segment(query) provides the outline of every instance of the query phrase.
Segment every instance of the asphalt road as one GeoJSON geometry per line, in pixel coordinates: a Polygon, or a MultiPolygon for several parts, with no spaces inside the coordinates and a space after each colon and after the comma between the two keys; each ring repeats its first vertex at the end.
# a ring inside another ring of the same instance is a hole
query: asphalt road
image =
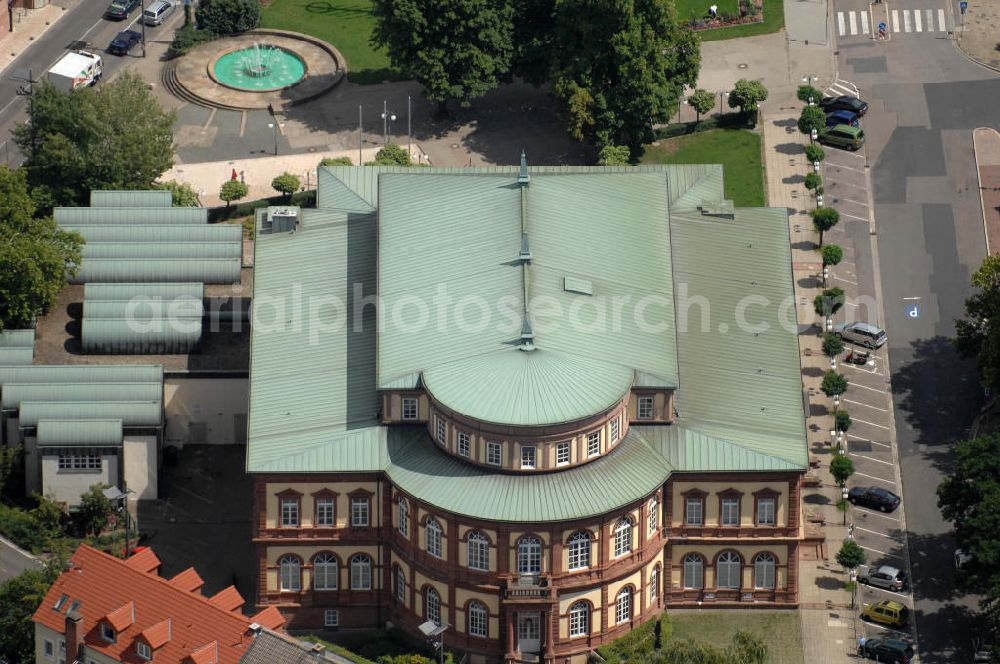
{"type": "MultiPolygon", "coordinates": [[[[12,128],[26,120],[26,98],[16,93],[23,83],[11,79],[17,71],[30,69],[35,80],[40,80],[56,61],[71,48],[82,48],[101,54],[104,61],[104,77],[109,78],[129,63],[141,56],[141,47],[136,47],[130,55],[124,57],[106,54],[104,50],[118,31],[129,29],[141,30],[138,19],[141,10],[137,9],[125,21],[111,21],[102,17],[111,0],[66,0],[69,13],[47,30],[4,71],[0,83],[0,158],[12,167],[19,165],[22,160],[12,141],[6,145],[12,128]]],[[[146,28],[146,41],[170,38],[173,28],[183,22],[183,9],[179,6],[164,25],[146,28]]]]}
{"type": "MultiPolygon", "coordinates": [[[[922,662],[968,662],[975,630],[976,597],[961,596],[955,589],[951,526],[941,519],[934,489],[949,472],[954,442],[964,437],[983,400],[974,365],[959,359],[949,342],[969,291],[969,278],[985,256],[985,243],[970,129],[997,125],[996,109],[1000,100],[1000,81],[994,73],[972,64],[953,46],[946,32],[903,31],[878,44],[862,34],[838,38],[839,77],[853,81],[873,107],[863,121],[868,137],[868,162],[871,167],[884,326],[888,332],[892,389],[909,550],[914,585],[915,617],[922,662]]],[[[937,17],[941,8],[952,26],[951,7],[939,1],[906,0],[889,5],[903,17],[904,11],[937,17]]],[[[868,4],[859,0],[837,0],[834,11],[867,11],[868,4]]],[[[855,227],[855,245],[870,244],[865,227],[855,227]]]]}
{"type": "Polygon", "coordinates": [[[40,561],[27,555],[5,539],[0,538],[0,582],[5,581],[18,575],[27,570],[33,568],[39,569],[44,566],[40,561]]]}

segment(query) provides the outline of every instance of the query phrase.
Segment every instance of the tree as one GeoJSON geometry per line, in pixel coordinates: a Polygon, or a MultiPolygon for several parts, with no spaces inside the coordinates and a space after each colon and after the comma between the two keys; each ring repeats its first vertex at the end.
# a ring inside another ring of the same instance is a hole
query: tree
{"type": "Polygon", "coordinates": [[[805,106],[802,110],[798,123],[799,131],[805,134],[810,134],[813,129],[817,131],[825,127],[826,122],[826,118],[825,114],[821,108],[817,106],[805,106]]]}
{"type": "Polygon", "coordinates": [[[300,188],[301,182],[297,176],[286,171],[273,179],[271,184],[272,188],[290,198],[292,194],[300,188]]]}
{"type": "Polygon", "coordinates": [[[766,664],[768,660],[768,648],[764,640],[752,633],[744,630],[738,630],[733,637],[732,642],[729,648],[727,661],[731,664],[766,664]]]}
{"type": "Polygon", "coordinates": [[[819,241],[821,247],[823,243],[823,234],[833,228],[839,221],[839,214],[835,209],[827,207],[822,207],[814,210],[810,213],[813,219],[815,229],[819,232],[820,236],[819,241]]]}
{"type": "Polygon", "coordinates": [[[952,473],[937,487],[938,505],[943,517],[954,525],[958,546],[971,557],[962,567],[962,572],[956,576],[962,588],[982,595],[981,609],[994,615],[1000,598],[1000,540],[997,533],[1000,528],[1000,433],[993,433],[959,442],[956,446],[952,473]]]}
{"type": "Polygon", "coordinates": [[[35,316],[55,304],[59,293],[65,285],[67,275],[75,273],[80,263],[82,238],[78,234],[62,231],[50,217],[34,219],[36,208],[28,192],[26,173],[23,169],[10,170],[5,166],[0,166],[0,329],[16,329],[29,326],[35,316]]]}
{"type": "Polygon", "coordinates": [[[510,74],[513,57],[513,6],[504,0],[375,0],[372,11],[376,21],[371,40],[373,45],[385,48],[393,65],[420,83],[429,99],[438,103],[438,113],[445,116],[449,100],[457,100],[462,107],[468,107],[472,99],[480,97],[496,87],[510,74]]]}
{"type": "Polygon", "coordinates": [[[953,342],[959,354],[966,358],[976,358],[981,381],[986,386],[995,390],[1000,388],[1000,255],[994,254],[986,258],[981,266],[972,276],[972,283],[976,291],[965,301],[965,318],[956,321],[956,335],[953,342]]]}
{"type": "Polygon", "coordinates": [[[854,472],[854,465],[852,460],[847,456],[843,454],[835,454],[829,465],[830,472],[839,487],[843,487],[849,478],[854,472]]]}
{"type": "Polygon", "coordinates": [[[820,162],[825,159],[825,150],[817,143],[811,143],[805,146],[805,153],[807,158],[810,163],[820,162]]]}
{"type": "Polygon", "coordinates": [[[822,179],[820,175],[811,171],[804,177],[804,185],[807,190],[822,190],[822,179]]]}
{"type": "Polygon", "coordinates": [[[739,108],[741,113],[745,115],[749,113],[757,110],[760,102],[765,101],[768,97],[768,91],[760,79],[756,80],[740,79],[734,85],[733,90],[729,93],[728,102],[730,108],[739,108]]]}
{"type": "Polygon", "coordinates": [[[814,309],[819,316],[828,317],[836,313],[843,306],[845,299],[845,294],[843,290],[835,287],[836,288],[827,289],[815,297],[814,302],[814,309]]]}
{"type": "Polygon", "coordinates": [[[227,209],[233,200],[240,200],[248,195],[249,190],[245,183],[238,180],[229,179],[221,186],[219,195],[220,199],[226,202],[227,209]]]}
{"type": "Polygon", "coordinates": [[[823,97],[823,92],[811,85],[799,85],[797,91],[797,98],[801,101],[808,103],[811,99],[817,104],[823,97]]]}
{"type": "Polygon", "coordinates": [[[553,51],[555,0],[512,0],[513,12],[513,40],[515,52],[513,58],[512,73],[536,87],[548,80],[551,68],[551,55],[553,51]]]}
{"type": "Polygon", "coordinates": [[[631,152],[627,146],[611,145],[606,145],[600,149],[599,155],[598,164],[604,166],[624,166],[630,164],[631,152]]]}
{"type": "Polygon", "coordinates": [[[37,522],[47,538],[57,538],[63,534],[67,515],[63,508],[51,498],[35,493],[31,495],[38,505],[29,512],[37,522]]]}
{"type": "Polygon", "coordinates": [[[189,184],[174,180],[170,180],[165,182],[155,184],[154,189],[167,190],[171,192],[172,202],[172,206],[177,207],[197,207],[201,204],[198,195],[189,184]]]}
{"type": "MultiPolygon", "coordinates": [[[[0,447],[0,497],[4,494],[10,479],[14,471],[15,463],[23,450],[22,446],[4,445],[0,447]]],[[[2,318],[0,318],[0,323],[2,323],[2,318]]]]}
{"type": "Polygon", "coordinates": [[[113,508],[109,500],[103,493],[103,489],[109,488],[108,484],[95,484],[85,493],[81,495],[81,500],[78,513],[84,530],[87,534],[99,534],[104,530],[113,511],[113,508]]]}
{"type": "Polygon", "coordinates": [[[844,394],[847,390],[848,386],[848,382],[846,378],[835,371],[831,370],[825,373],[821,385],[821,391],[828,397],[832,397],[844,394]]]}
{"type": "Polygon", "coordinates": [[[702,89],[696,89],[688,98],[688,102],[696,112],[696,122],[700,121],[700,115],[710,112],[714,108],[716,96],[712,92],[702,89]]]}
{"type": "Polygon", "coordinates": [[[412,161],[406,151],[398,145],[390,143],[378,151],[375,156],[373,164],[378,165],[403,166],[412,166],[412,161]]]}
{"type": "Polygon", "coordinates": [[[157,178],[172,165],[174,153],[172,130],[175,114],[165,111],[150,91],[145,81],[131,70],[125,70],[118,77],[99,86],[66,93],[47,83],[38,84],[32,98],[30,122],[17,125],[13,132],[15,141],[27,159],[25,163],[29,188],[37,205],[44,210],[59,205],[87,205],[90,189],[150,189],[157,178]]]}
{"type": "Polygon", "coordinates": [[[844,342],[839,336],[831,332],[825,332],[823,336],[822,349],[824,354],[830,357],[835,357],[844,351],[844,342]]]}
{"type": "Polygon", "coordinates": [[[556,3],[552,59],[552,84],[555,95],[561,101],[569,133],[575,140],[591,140],[599,149],[610,144],[628,146],[635,155],[642,145],[654,139],[653,125],[668,121],[677,110],[685,87],[696,84],[701,58],[697,37],[677,22],[673,3],[668,0],[577,0],[556,3]]]}
{"type": "Polygon", "coordinates": [[[350,157],[344,156],[343,157],[331,158],[325,158],[320,161],[320,166],[334,166],[343,165],[350,166],[354,164],[350,157]]]}
{"type": "Polygon", "coordinates": [[[852,539],[845,539],[841,548],[836,555],[836,562],[846,569],[852,569],[864,564],[866,559],[864,549],[852,539]]]}
{"type": "Polygon", "coordinates": [[[835,414],[835,430],[842,432],[847,432],[850,428],[852,424],[852,420],[848,412],[844,410],[837,410],[835,414]]]}
{"type": "Polygon", "coordinates": [[[196,11],[196,17],[199,29],[208,31],[218,35],[226,35],[243,32],[257,28],[260,24],[261,12],[259,0],[201,0],[198,4],[196,11]]]}
{"type": "Polygon", "coordinates": [[[0,584],[0,660],[16,664],[28,664],[35,661],[34,623],[31,618],[60,572],[58,565],[51,565],[43,570],[30,569],[0,584]]]}
{"type": "Polygon", "coordinates": [[[844,255],[841,247],[837,245],[825,245],[821,251],[822,261],[824,266],[834,266],[840,263],[844,255]]]}

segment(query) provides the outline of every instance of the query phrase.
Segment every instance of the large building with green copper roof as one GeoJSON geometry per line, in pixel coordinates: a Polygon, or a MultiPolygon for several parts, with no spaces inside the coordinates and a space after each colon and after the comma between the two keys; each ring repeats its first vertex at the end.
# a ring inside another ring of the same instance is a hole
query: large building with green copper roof
{"type": "Polygon", "coordinates": [[[474,662],[585,661],[588,651],[672,606],[790,606],[798,603],[796,564],[802,536],[798,490],[808,462],[786,211],[772,208],[736,209],[723,195],[723,169],[713,165],[634,167],[529,167],[474,168],[320,167],[316,209],[271,209],[259,217],[256,246],[247,470],[255,476],[254,538],[258,560],[258,605],[277,605],[298,628],[381,626],[388,622],[413,629],[429,620],[448,627],[444,641],[474,662]]]}

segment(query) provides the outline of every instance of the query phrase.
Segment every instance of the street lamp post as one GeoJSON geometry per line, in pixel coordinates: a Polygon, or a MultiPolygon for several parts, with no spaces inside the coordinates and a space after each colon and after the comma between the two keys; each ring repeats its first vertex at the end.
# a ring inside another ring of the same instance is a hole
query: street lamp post
{"type": "Polygon", "coordinates": [[[726,91],[719,91],[720,107],[719,115],[722,116],[724,112],[724,98],[730,94],[726,91]]]}
{"type": "MultiPolygon", "coordinates": [[[[843,525],[847,526],[847,515],[849,508],[849,500],[848,502],[849,493],[846,484],[841,486],[842,492],[841,490],[842,500],[844,505],[843,514],[843,525]]],[[[851,529],[851,535],[853,535],[853,529],[851,529]]]]}
{"type": "Polygon", "coordinates": [[[439,660],[440,664],[444,664],[444,647],[443,634],[450,625],[440,625],[432,620],[428,620],[417,627],[431,643],[435,649],[439,650],[439,660]]]}
{"type": "Polygon", "coordinates": [[[383,111],[380,117],[383,119],[384,145],[388,145],[388,135],[390,128],[390,123],[396,120],[396,115],[387,109],[387,101],[384,100],[383,105],[383,111]]]}
{"type": "Polygon", "coordinates": [[[274,132],[274,148],[273,153],[276,157],[278,154],[278,136],[279,128],[283,128],[286,124],[282,122],[278,122],[275,116],[274,122],[268,123],[268,128],[273,128],[274,132]]]}

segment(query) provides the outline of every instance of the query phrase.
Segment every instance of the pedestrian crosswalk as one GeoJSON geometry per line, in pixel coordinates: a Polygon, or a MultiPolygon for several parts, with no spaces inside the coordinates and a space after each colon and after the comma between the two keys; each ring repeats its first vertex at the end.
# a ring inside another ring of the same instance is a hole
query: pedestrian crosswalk
{"type": "MultiPolygon", "coordinates": [[[[891,20],[887,22],[886,29],[894,33],[948,32],[945,9],[894,9],[889,12],[891,20]]],[[[837,24],[838,36],[873,36],[872,32],[877,32],[879,20],[871,19],[868,11],[839,11],[837,15],[837,24]]]]}

